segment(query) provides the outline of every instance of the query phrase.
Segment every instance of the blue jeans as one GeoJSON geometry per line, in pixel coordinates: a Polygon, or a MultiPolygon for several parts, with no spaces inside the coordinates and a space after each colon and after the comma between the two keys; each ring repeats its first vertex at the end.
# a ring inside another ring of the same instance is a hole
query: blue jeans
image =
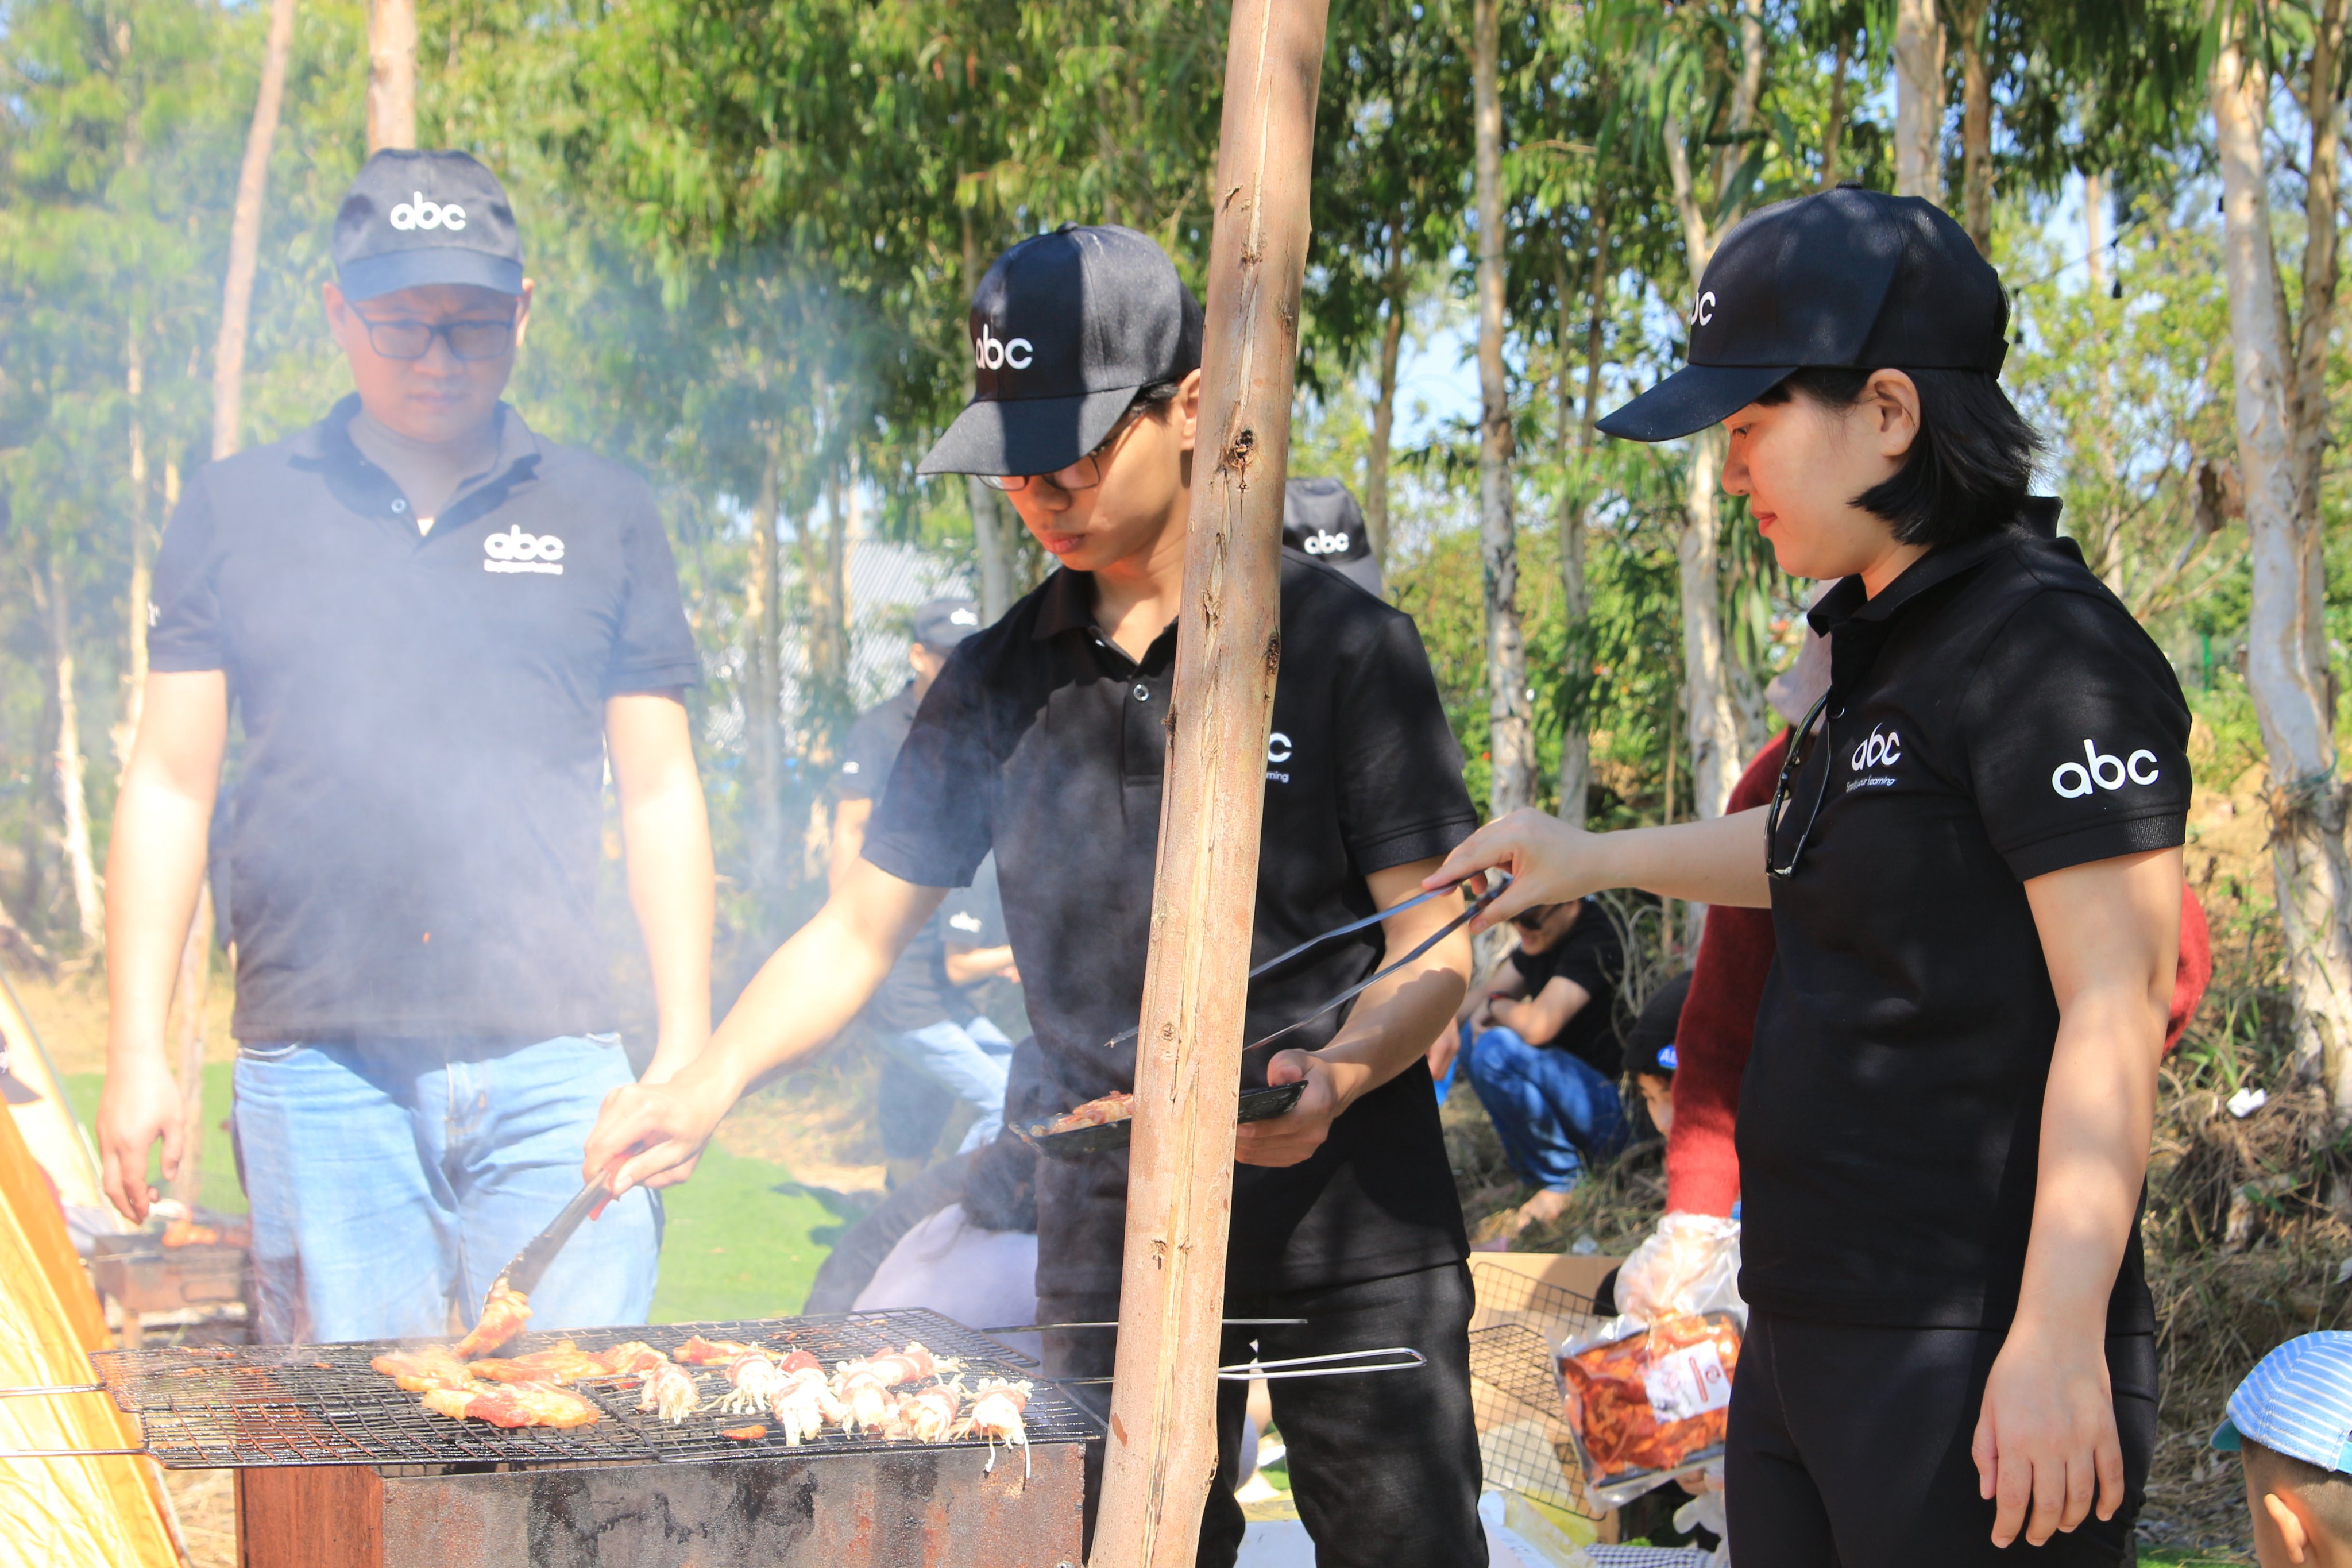
{"type": "MultiPolygon", "coordinates": [[[[446,1335],[454,1302],[470,1325],[498,1272],[581,1190],[583,1146],[606,1093],[635,1078],[616,1035],[517,1043],[442,1039],[244,1044],[235,1068],[235,1127],[251,1212],[261,1342],[304,1342],[446,1335]]],[[[640,1187],[579,1228],[530,1296],[533,1330],[643,1323],[655,1291],[661,1225],[657,1199],[640,1187]]]]}
{"type": "Polygon", "coordinates": [[[974,1106],[979,1113],[957,1151],[966,1152],[992,1142],[1001,1131],[1013,1044],[989,1018],[976,1017],[961,1024],[945,1021],[888,1037],[887,1047],[895,1057],[933,1078],[960,1100],[974,1106]]]}
{"type": "Polygon", "coordinates": [[[1570,1191],[1581,1180],[1587,1160],[1613,1152],[1624,1141],[1626,1123],[1617,1086],[1589,1064],[1567,1050],[1530,1046],[1513,1029],[1496,1026],[1474,1036],[1465,1020],[1459,1061],[1496,1131],[1511,1167],[1525,1182],[1547,1190],[1570,1191]]]}

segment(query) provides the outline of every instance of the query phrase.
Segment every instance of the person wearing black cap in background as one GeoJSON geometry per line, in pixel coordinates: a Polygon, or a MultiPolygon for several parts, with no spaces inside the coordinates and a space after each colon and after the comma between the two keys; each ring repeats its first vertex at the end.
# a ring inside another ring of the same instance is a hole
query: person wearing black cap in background
{"type": "MultiPolygon", "coordinates": [[[[1133,1086],[1134,1044],[1149,940],[1199,397],[1201,310],[1158,246],[1132,229],[1068,226],[1001,256],[981,283],[971,316],[977,395],[925,460],[925,471],[981,473],[999,484],[1060,571],[956,651],[921,706],[862,849],[828,906],[770,960],[686,1075],[615,1096],[589,1147],[591,1161],[633,1152],[624,1180],[679,1180],[732,1100],[759,1076],[814,1048],[847,1021],[949,889],[967,881],[992,848],[1034,1036],[1054,1095],[1066,1107],[1133,1086]]],[[[1284,1357],[1406,1344],[1430,1358],[1414,1372],[1274,1384],[1297,1501],[1326,1568],[1479,1568],[1486,1561],[1467,1358],[1468,1252],[1423,1054],[1463,995],[1471,953],[1457,932],[1362,995],[1345,1016],[1307,1023],[1295,1049],[1244,1055],[1244,1084],[1305,1082],[1289,1113],[1240,1129],[1224,1306],[1231,1316],[1306,1318],[1305,1326],[1228,1331],[1223,1357],[1284,1357]]],[[[1283,665],[1274,701],[1252,955],[1260,962],[1326,931],[1402,904],[1476,819],[1433,675],[1412,620],[1300,553],[1285,551],[1281,571],[1283,665]]],[[[1039,1311],[1048,1322],[1117,1318],[1128,1173],[1124,1152],[1039,1163],[1039,1311]]],[[[1460,904],[1441,899],[1320,947],[1252,986],[1244,1027],[1251,1040],[1298,1021],[1442,928],[1460,904]]],[[[1199,1561],[1232,1564],[1245,1526],[1235,1499],[1245,1388],[1230,1383],[1219,1405],[1220,1479],[1207,1497],[1199,1561]]],[[[1048,1375],[1084,1378],[1112,1372],[1115,1335],[1075,1330],[1045,1336],[1048,1375]]],[[[1070,1388],[1101,1407],[1103,1388],[1070,1388]]]]}
{"type": "MultiPolygon", "coordinates": [[[[933,915],[906,949],[866,1009],[865,1017],[899,1068],[922,1076],[977,1112],[957,1152],[969,1152],[993,1139],[1001,1128],[1012,1042],[967,1000],[967,987],[1012,967],[1006,953],[983,972],[966,960],[951,973],[944,912],[933,915]]],[[[859,715],[849,732],[836,780],[828,883],[838,889],[860,855],[868,822],[922,700],[955,647],[980,627],[978,606],[967,598],[940,598],[917,608],[908,656],[913,673],[898,692],[859,715]]],[[[901,1102],[914,1099],[904,1074],[885,1072],[878,1112],[893,1186],[914,1173],[937,1140],[943,1117],[901,1102]]],[[[979,925],[977,910],[965,917],[979,925]]]]}
{"type": "Polygon", "coordinates": [[[1376,597],[1384,596],[1382,575],[1358,502],[1341,481],[1328,478],[1305,478],[1286,480],[1283,532],[1285,545],[1332,568],[1376,597]]]}
{"type": "MultiPolygon", "coordinates": [[[[620,467],[538,437],[501,398],[529,319],[531,291],[507,196],[487,168],[459,153],[383,151],[370,158],[338,211],[324,312],[357,388],[308,430],[198,470],[161,544],[150,616],[151,678],[115,819],[107,884],[110,1052],[99,1131],[109,1196],[134,1220],[147,1212],[149,1150],[161,1137],[168,1173],[179,1157],[180,1099],[165,1063],[164,1026],[235,704],[245,735],[226,849],[234,889],[236,1137],[252,1214],[261,1339],[335,1341],[438,1334],[477,1312],[497,1271],[579,1191],[583,1142],[605,1092],[631,1081],[595,915],[608,768],[658,1014],[647,1078],[676,1073],[707,1041],[713,885],[709,833],[681,691],[700,674],[660,518],[646,485],[620,467]]],[[[632,1194],[573,1237],[530,1297],[538,1328],[642,1322],[656,1287],[659,1210],[632,1194]]]]}
{"type": "MultiPolygon", "coordinates": [[[[2155,1433],[2157,1363],[2137,1223],[2178,951],[2190,715],[2165,656],[2054,529],[2056,503],[2027,496],[2037,437],[1999,388],[2009,308],[1997,276],[1952,219],[1924,202],[1845,187],[1763,209],[1728,235],[1698,285],[1686,367],[1600,424],[1612,436],[1662,441],[1720,422],[1730,437],[1723,477],[1792,575],[1838,580],[1809,617],[1832,640],[1829,690],[1803,721],[1771,804],[1701,823],[1593,835],[1530,811],[1489,825],[1447,860],[1443,878],[1502,866],[1518,879],[1482,919],[1612,886],[1772,910],[1777,949],[1742,1089],[1736,1139],[1745,1208],[1741,1289],[1752,1310],[1730,1397],[1727,1489],[1732,1557],[1745,1568],[1939,1568],[1947,1564],[2126,1563],[2155,1433]]],[[[1618,1293],[1631,1311],[1642,1289],[1629,1262],[1618,1293]]]]}

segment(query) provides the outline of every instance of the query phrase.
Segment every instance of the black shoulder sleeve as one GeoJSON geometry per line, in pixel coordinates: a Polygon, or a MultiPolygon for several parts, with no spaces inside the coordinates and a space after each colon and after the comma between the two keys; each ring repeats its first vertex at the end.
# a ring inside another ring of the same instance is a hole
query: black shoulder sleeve
{"type": "Polygon", "coordinates": [[[864,843],[863,858],[901,879],[929,888],[956,888],[967,885],[992,846],[992,812],[997,770],[982,674],[969,641],[953,655],[923,700],[877,806],[864,843]]]}
{"type": "Polygon", "coordinates": [[[673,556],[651,489],[634,475],[627,475],[623,531],[624,600],[605,678],[606,695],[668,689],[698,684],[701,676],[700,660],[683,606],[673,556]]]}
{"type": "Polygon", "coordinates": [[[1338,792],[1342,834],[1360,875],[1446,854],[1477,826],[1477,814],[1463,782],[1461,757],[1417,629],[1409,616],[1384,616],[1355,659],[1355,668],[1338,681],[1334,731],[1338,742],[1338,792]]]}
{"type": "Polygon", "coordinates": [[[1991,842],[2021,880],[2084,863],[2183,844],[2192,782],[2187,753],[2190,715],[2172,670],[2157,646],[2120,605],[2089,593],[2045,589],[2019,606],[1979,654],[1962,702],[1962,731],[1972,789],[1991,842]]]}
{"type": "Polygon", "coordinates": [[[150,668],[157,672],[174,673],[226,669],[228,651],[223,647],[215,580],[215,519],[206,476],[200,471],[186,489],[165,531],[158,552],[147,616],[150,668]]]}
{"type": "Polygon", "coordinates": [[[845,742],[841,764],[834,774],[833,790],[836,801],[877,799],[887,784],[894,758],[881,714],[870,710],[855,721],[845,742]]]}

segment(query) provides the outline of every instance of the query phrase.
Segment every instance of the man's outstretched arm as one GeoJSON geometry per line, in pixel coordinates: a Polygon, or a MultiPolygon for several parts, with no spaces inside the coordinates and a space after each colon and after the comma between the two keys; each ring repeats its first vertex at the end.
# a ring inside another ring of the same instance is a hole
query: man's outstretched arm
{"type": "Polygon", "coordinates": [[[584,1150],[583,1178],[592,1179],[617,1156],[628,1155],[612,1187],[617,1194],[634,1185],[666,1186],[687,1179],[713,1130],[737,1100],[758,1079],[806,1056],[836,1036],[871,998],[904,948],[943,900],[946,889],[907,883],[862,858],[850,868],[828,903],[764,963],[700,1054],[667,1082],[630,1085],[610,1092],[584,1150]]]}

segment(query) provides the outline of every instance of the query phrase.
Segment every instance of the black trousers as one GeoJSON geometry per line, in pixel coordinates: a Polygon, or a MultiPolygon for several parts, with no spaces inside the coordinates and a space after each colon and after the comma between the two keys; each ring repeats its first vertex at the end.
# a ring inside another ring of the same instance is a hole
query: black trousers
{"type": "Polygon", "coordinates": [[[2112,1335],[2105,1345],[2127,1489],[2124,1505],[2104,1524],[2095,1514],[2036,1549],[2021,1537],[2004,1551],[1990,1542],[1996,1504],[1981,1498],[1970,1449],[1986,1383],[2006,1331],[1857,1327],[1790,1319],[1753,1310],[1738,1366],[1729,1414],[1726,1487],[1732,1558],[1742,1568],[2007,1568],[2017,1563],[2107,1568],[2137,1562],[2132,1531],[2144,1495],[2157,1428],[2158,1360],[2152,1335],[2112,1335]]]}
{"type": "MultiPolygon", "coordinates": [[[[1481,1473],[1469,1384],[1467,1331],[1474,1303],[1467,1266],[1458,1263],[1385,1279],[1308,1290],[1228,1296],[1226,1317],[1304,1317],[1301,1326],[1226,1330],[1219,1363],[1247,1362],[1253,1344],[1265,1360],[1402,1345],[1422,1351],[1429,1363],[1416,1370],[1270,1382],[1274,1417],[1286,1447],[1294,1500],[1317,1548],[1318,1568],[1486,1568],[1485,1536],[1476,1511],[1481,1473]]],[[[1234,1497],[1247,1384],[1224,1382],[1218,1405],[1219,1470],[1205,1504],[1197,1562],[1203,1568],[1232,1568],[1246,1523],[1234,1497]]],[[[1117,1335],[1107,1330],[1045,1334],[1046,1374],[1055,1377],[1108,1376],[1113,1370],[1117,1335]]],[[[1116,1320],[1118,1296],[1112,1292],[1040,1296],[1041,1322],[1116,1320]]],[[[1102,1473],[1102,1444],[1088,1444],[1085,1526],[1089,1553],[1102,1473]]],[[[1108,1384],[1080,1384],[1068,1392],[1105,1418],[1112,1392],[1108,1384]]]]}

